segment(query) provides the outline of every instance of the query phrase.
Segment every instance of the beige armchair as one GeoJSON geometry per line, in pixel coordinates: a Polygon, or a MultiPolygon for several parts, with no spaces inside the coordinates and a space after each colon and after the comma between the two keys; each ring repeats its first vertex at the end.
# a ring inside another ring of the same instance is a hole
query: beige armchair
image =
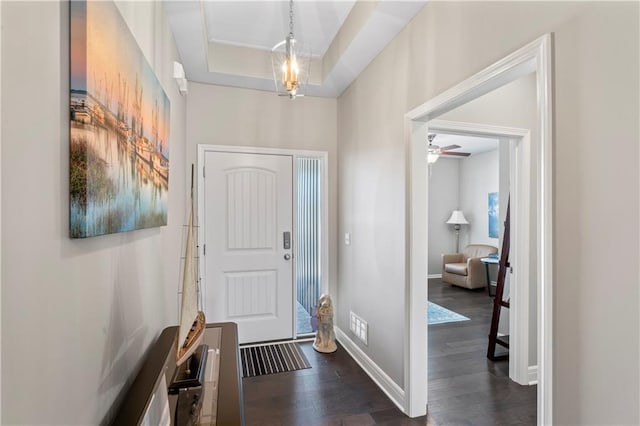
{"type": "Polygon", "coordinates": [[[486,257],[491,254],[497,254],[498,248],[488,245],[472,244],[465,247],[461,253],[447,254],[442,255],[443,264],[442,269],[442,281],[448,283],[471,289],[486,287],[486,276],[484,266],[480,260],[480,258],[486,257]]]}

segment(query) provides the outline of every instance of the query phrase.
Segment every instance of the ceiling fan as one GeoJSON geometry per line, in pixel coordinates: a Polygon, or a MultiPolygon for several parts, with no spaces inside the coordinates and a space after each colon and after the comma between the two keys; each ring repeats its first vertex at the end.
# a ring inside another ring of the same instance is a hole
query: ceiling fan
{"type": "Polygon", "coordinates": [[[435,163],[440,156],[452,156],[467,157],[472,154],[465,152],[454,152],[451,150],[457,149],[462,147],[458,145],[449,145],[445,147],[441,147],[432,143],[436,136],[436,134],[428,134],[428,163],[435,163]]]}

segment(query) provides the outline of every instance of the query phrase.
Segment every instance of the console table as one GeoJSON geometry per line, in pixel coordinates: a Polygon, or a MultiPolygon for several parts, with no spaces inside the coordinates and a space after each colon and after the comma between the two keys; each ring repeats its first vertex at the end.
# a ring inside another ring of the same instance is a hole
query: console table
{"type": "MultiPolygon", "coordinates": [[[[167,391],[160,386],[166,386],[173,376],[176,366],[176,352],[175,343],[178,326],[172,326],[164,329],[159,337],[149,350],[143,365],[132,384],[125,394],[121,405],[111,425],[142,425],[149,408],[156,397],[167,391]]],[[[216,426],[233,426],[245,424],[244,416],[241,373],[241,366],[239,359],[237,324],[228,322],[207,324],[204,337],[202,342],[211,346],[214,337],[220,335],[219,341],[220,347],[218,386],[216,421],[216,426]]],[[[168,398],[171,424],[174,425],[175,398],[168,398]]]]}

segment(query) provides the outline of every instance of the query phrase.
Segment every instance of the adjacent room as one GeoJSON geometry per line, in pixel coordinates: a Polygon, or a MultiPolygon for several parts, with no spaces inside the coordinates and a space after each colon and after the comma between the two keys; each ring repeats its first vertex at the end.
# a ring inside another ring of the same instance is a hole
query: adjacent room
{"type": "MultiPolygon", "coordinates": [[[[535,424],[536,396],[535,387],[519,386],[509,378],[509,348],[500,348],[493,359],[487,359],[489,343],[488,335],[492,326],[499,261],[499,237],[503,238],[504,226],[498,226],[501,215],[498,205],[500,180],[499,139],[480,137],[430,133],[432,144],[429,168],[429,268],[428,289],[429,309],[438,312],[433,319],[429,314],[429,412],[433,419],[444,424],[472,421],[479,411],[499,422],[502,409],[487,406],[493,395],[504,395],[507,391],[517,402],[503,408],[519,419],[529,418],[528,423],[535,424]],[[458,398],[455,411],[450,409],[452,395],[458,398]]],[[[509,316],[503,312],[496,317],[500,336],[509,336],[509,316]]],[[[509,301],[508,282],[502,299],[509,301]]]]}
{"type": "Polygon", "coordinates": [[[204,424],[237,425],[557,424],[640,425],[640,166],[640,2],[432,1],[141,1],[0,1],[0,423],[10,425],[204,424]]]}

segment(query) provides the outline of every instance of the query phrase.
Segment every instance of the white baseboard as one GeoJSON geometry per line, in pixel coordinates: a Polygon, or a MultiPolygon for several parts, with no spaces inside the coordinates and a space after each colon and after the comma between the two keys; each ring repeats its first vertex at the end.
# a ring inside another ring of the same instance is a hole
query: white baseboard
{"type": "Polygon", "coordinates": [[[427,277],[428,279],[435,278],[442,278],[442,274],[429,274],[427,277]]]}
{"type": "Polygon", "coordinates": [[[534,366],[529,366],[528,369],[528,384],[530,385],[534,385],[538,383],[538,366],[536,365],[534,366]]]}
{"type": "Polygon", "coordinates": [[[338,341],[355,361],[376,384],[396,405],[402,412],[405,412],[405,392],[364,352],[338,327],[333,327],[338,341]]]}

